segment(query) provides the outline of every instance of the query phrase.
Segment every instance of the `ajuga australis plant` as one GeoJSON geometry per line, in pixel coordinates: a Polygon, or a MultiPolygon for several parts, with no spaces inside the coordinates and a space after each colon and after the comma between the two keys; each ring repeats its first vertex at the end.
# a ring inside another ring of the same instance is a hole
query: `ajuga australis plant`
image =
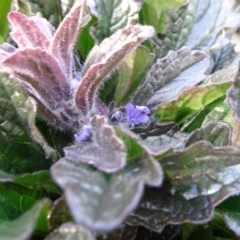
{"type": "MultiPolygon", "coordinates": [[[[237,11],[238,4],[224,0],[216,1],[156,1],[94,0],[90,1],[76,0],[74,4],[69,3],[64,19],[63,3],[58,1],[59,26],[55,28],[50,22],[50,13],[41,12],[48,20],[39,13],[33,14],[33,3],[45,6],[45,1],[19,1],[19,11],[13,10],[7,16],[11,30],[9,36],[0,47],[0,189],[0,239],[62,239],[106,239],[110,240],[167,239],[194,239],[199,233],[202,239],[237,239],[239,232],[240,197],[239,102],[240,74],[238,64],[238,56],[229,40],[230,35],[240,24],[240,16],[237,11]]],[[[52,9],[52,14],[56,17],[56,9],[52,9]]]]}

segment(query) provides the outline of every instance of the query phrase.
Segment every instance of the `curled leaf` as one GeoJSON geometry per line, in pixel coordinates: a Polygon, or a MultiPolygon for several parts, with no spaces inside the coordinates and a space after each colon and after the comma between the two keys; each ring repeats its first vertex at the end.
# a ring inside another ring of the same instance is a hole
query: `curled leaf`
{"type": "Polygon", "coordinates": [[[81,224],[92,230],[99,231],[110,231],[117,227],[127,216],[131,212],[135,209],[143,193],[143,188],[145,183],[155,186],[161,184],[162,176],[160,165],[148,154],[143,154],[141,158],[133,163],[128,165],[121,171],[117,173],[109,175],[103,173],[95,170],[88,165],[81,163],[72,161],[69,159],[64,158],[60,160],[52,166],[51,171],[52,175],[55,180],[63,189],[65,193],[66,199],[72,214],[76,222],[81,224]]]}
{"type": "Polygon", "coordinates": [[[122,60],[133,48],[146,39],[152,37],[154,34],[154,30],[151,26],[129,25],[124,28],[116,32],[111,36],[103,41],[100,45],[95,46],[90,53],[85,63],[82,73],[83,77],[82,78],[79,86],[75,94],[75,101],[77,106],[81,111],[86,112],[90,111],[92,109],[94,97],[98,88],[102,81],[122,60]]]}

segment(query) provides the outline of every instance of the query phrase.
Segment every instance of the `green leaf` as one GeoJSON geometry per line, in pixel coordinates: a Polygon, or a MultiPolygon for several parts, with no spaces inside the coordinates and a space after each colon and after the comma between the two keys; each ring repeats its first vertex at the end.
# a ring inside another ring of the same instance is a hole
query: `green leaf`
{"type": "Polygon", "coordinates": [[[141,157],[145,151],[144,151],[143,147],[139,142],[139,138],[138,140],[137,135],[134,134],[129,131],[127,131],[123,129],[115,128],[116,132],[116,135],[121,139],[122,139],[126,147],[127,151],[127,163],[133,163],[141,157]]]}
{"type": "Polygon", "coordinates": [[[230,146],[231,144],[232,129],[230,125],[228,123],[221,121],[213,121],[204,125],[202,128],[198,129],[192,133],[191,134],[187,140],[185,147],[186,146],[187,147],[194,143],[195,143],[202,140],[210,142],[214,146],[219,146],[217,147],[226,146],[230,146]]]}
{"type": "Polygon", "coordinates": [[[99,1],[97,0],[93,0],[89,6],[91,14],[98,18],[99,22],[95,25],[93,33],[99,44],[104,39],[108,37],[118,30],[124,28],[125,26],[138,23],[138,13],[142,5],[143,0],[134,0],[130,2],[127,0],[111,0],[113,1],[103,0],[99,1]]]}
{"type": "Polygon", "coordinates": [[[175,51],[181,48],[184,44],[191,30],[194,23],[196,9],[197,7],[197,0],[191,0],[190,3],[179,8],[166,11],[165,22],[165,27],[164,34],[154,38],[153,40],[154,42],[157,46],[155,49],[156,58],[161,58],[167,55],[167,53],[171,50],[175,50],[175,51]]]}
{"type": "Polygon", "coordinates": [[[208,122],[213,121],[224,120],[225,118],[228,114],[230,110],[230,109],[227,103],[224,102],[226,97],[224,94],[223,96],[217,99],[211,103],[207,105],[194,116],[193,117],[189,122],[186,122],[182,128],[183,131],[188,132],[190,133],[198,128],[199,128],[204,124],[208,122]]]}
{"type": "Polygon", "coordinates": [[[133,164],[128,164],[123,170],[113,174],[107,174],[97,171],[88,165],[73,160],[68,158],[63,158],[56,163],[51,168],[51,172],[54,179],[64,190],[67,202],[76,223],[78,223],[90,229],[97,231],[110,231],[117,227],[136,206],[138,203],[141,197],[145,183],[154,186],[160,186],[162,179],[162,175],[160,166],[149,154],[143,154],[140,159],[133,164]]]}
{"type": "Polygon", "coordinates": [[[53,181],[49,172],[50,171],[40,171],[42,172],[38,172],[31,174],[25,174],[18,177],[13,180],[14,183],[17,183],[23,186],[27,187],[31,189],[36,189],[34,190],[41,189],[47,191],[49,195],[50,194],[55,196],[57,195],[58,197],[61,193],[61,191],[57,184],[53,181]]]}
{"type": "Polygon", "coordinates": [[[127,103],[135,91],[140,85],[144,79],[144,77],[152,61],[153,57],[153,56],[148,49],[142,46],[138,46],[130,52],[124,59],[120,66],[119,65],[118,72],[119,78],[117,87],[115,92],[114,99],[115,103],[117,107],[121,106],[127,103]]]}
{"type": "Polygon", "coordinates": [[[200,223],[206,223],[212,218],[214,207],[230,196],[239,194],[240,190],[239,186],[240,182],[240,151],[236,149],[228,147],[222,147],[214,148],[210,143],[202,141],[189,147],[182,152],[164,158],[160,161],[163,167],[165,174],[165,181],[160,188],[150,188],[146,189],[145,193],[136,211],[129,217],[128,222],[134,225],[143,225],[155,231],[161,231],[166,224],[180,224],[185,222],[200,223]]]}
{"type": "Polygon", "coordinates": [[[183,92],[178,99],[168,103],[161,104],[155,114],[155,116],[161,119],[161,122],[169,122],[173,121],[180,124],[189,117],[194,115],[197,112],[202,109],[206,106],[224,95],[231,84],[233,78],[235,73],[235,69],[224,69],[217,72],[210,76],[205,80],[206,84],[194,87],[190,89],[183,92]]]}
{"type": "Polygon", "coordinates": [[[0,79],[0,139],[1,143],[0,148],[0,162],[1,170],[9,173],[16,174],[31,172],[48,168],[52,161],[47,160],[41,148],[33,141],[31,137],[35,139],[37,137],[41,139],[41,142],[47,152],[48,147],[55,155],[55,151],[47,144],[35,125],[36,106],[32,99],[26,95],[20,87],[11,83],[10,79],[4,78],[1,74],[0,79]]]}
{"type": "Polygon", "coordinates": [[[90,52],[90,51],[94,46],[95,42],[90,33],[90,29],[92,25],[96,22],[96,19],[94,18],[92,18],[90,22],[81,30],[81,34],[79,36],[77,42],[77,47],[80,53],[81,57],[85,60],[90,52]]]}
{"type": "Polygon", "coordinates": [[[17,219],[11,222],[6,222],[0,223],[0,238],[6,240],[25,240],[29,239],[35,229],[38,234],[44,234],[46,233],[47,220],[47,213],[49,212],[51,205],[49,201],[50,200],[45,199],[37,203],[27,212],[23,215],[17,219]],[[39,222],[40,218],[42,223],[40,225],[39,222]],[[46,226],[44,226],[44,222],[45,224],[46,226]]]}
{"type": "Polygon", "coordinates": [[[67,222],[69,222],[73,221],[71,213],[69,208],[64,197],[61,197],[54,202],[53,205],[52,209],[48,216],[49,226],[52,229],[54,229],[67,222]]]}
{"type": "Polygon", "coordinates": [[[1,25],[0,32],[0,44],[6,41],[7,35],[8,37],[9,26],[7,18],[7,14],[8,14],[11,8],[12,0],[0,0],[0,27],[1,25]]]}
{"type": "Polygon", "coordinates": [[[161,0],[146,0],[144,3],[142,8],[140,12],[140,19],[142,24],[154,26],[157,33],[162,33],[164,32],[165,18],[165,11],[171,9],[178,8],[188,2],[187,0],[171,0],[167,1],[161,0]]]}
{"type": "Polygon", "coordinates": [[[235,196],[228,199],[219,205],[217,208],[218,211],[223,214],[225,222],[226,222],[227,226],[239,236],[240,236],[240,229],[239,231],[240,223],[240,196],[235,196]]]}
{"type": "Polygon", "coordinates": [[[0,185],[1,198],[0,201],[0,222],[13,220],[21,215],[31,208],[37,201],[46,196],[46,192],[42,189],[32,189],[28,188],[16,183],[10,182],[2,182],[0,185]]]}
{"type": "Polygon", "coordinates": [[[77,225],[73,223],[68,223],[61,225],[61,226],[53,231],[45,240],[86,240],[95,240],[95,238],[93,234],[87,229],[86,229],[80,225],[77,225]]]}

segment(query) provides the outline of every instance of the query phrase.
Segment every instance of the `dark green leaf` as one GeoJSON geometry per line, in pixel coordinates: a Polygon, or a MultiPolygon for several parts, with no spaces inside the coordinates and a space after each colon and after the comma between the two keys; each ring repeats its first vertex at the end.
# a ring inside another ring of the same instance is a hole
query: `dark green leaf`
{"type": "Polygon", "coordinates": [[[36,202],[47,195],[45,191],[42,189],[31,189],[13,182],[4,182],[0,183],[0,222],[13,220],[21,215],[31,208],[36,202]]]}
{"type": "Polygon", "coordinates": [[[41,201],[36,204],[27,212],[23,215],[17,219],[11,222],[6,222],[0,223],[0,239],[5,240],[25,240],[29,239],[35,229],[38,234],[45,234],[46,232],[47,220],[47,214],[49,211],[51,206],[50,202],[46,199],[41,201]],[[39,224],[38,220],[40,220],[41,218],[41,224],[39,224]],[[45,224],[46,226],[43,225],[45,224]]]}
{"type": "Polygon", "coordinates": [[[239,194],[240,190],[240,151],[229,147],[224,147],[214,148],[209,142],[200,142],[191,146],[182,152],[162,159],[161,163],[165,172],[165,181],[160,188],[147,188],[138,208],[131,216],[128,220],[128,222],[135,225],[138,224],[143,225],[155,231],[161,231],[166,224],[178,224],[186,222],[199,223],[203,223],[207,222],[212,218],[214,207],[230,196],[239,194]]]}
{"type": "Polygon", "coordinates": [[[90,50],[94,47],[94,43],[95,43],[93,38],[92,37],[90,33],[90,28],[96,21],[96,19],[92,18],[92,20],[81,30],[81,34],[79,35],[77,43],[77,47],[80,53],[81,57],[85,60],[90,52],[90,50]]]}
{"type": "Polygon", "coordinates": [[[226,146],[230,146],[231,144],[232,129],[230,125],[228,123],[221,121],[213,121],[206,124],[201,128],[193,132],[188,138],[185,146],[187,147],[194,143],[195,143],[202,140],[208,141],[213,144],[212,145],[217,147],[226,146]]]}
{"type": "Polygon", "coordinates": [[[240,234],[240,229],[239,231],[240,223],[240,196],[235,196],[228,199],[219,205],[217,208],[223,215],[226,223],[229,228],[233,231],[239,236],[240,234]]]}
{"type": "Polygon", "coordinates": [[[34,190],[41,189],[45,190],[49,193],[47,194],[58,195],[62,194],[60,189],[57,185],[52,179],[50,174],[49,171],[40,171],[42,172],[38,172],[31,174],[25,174],[14,179],[13,182],[29,188],[32,189],[36,189],[34,190]]]}

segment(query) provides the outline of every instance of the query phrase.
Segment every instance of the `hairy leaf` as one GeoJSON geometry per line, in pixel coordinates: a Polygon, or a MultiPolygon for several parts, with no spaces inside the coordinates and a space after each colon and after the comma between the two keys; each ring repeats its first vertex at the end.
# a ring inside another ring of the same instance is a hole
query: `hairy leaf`
{"type": "Polygon", "coordinates": [[[49,236],[44,239],[47,240],[88,240],[95,240],[95,238],[93,234],[91,232],[80,225],[79,225],[72,223],[65,223],[58,228],[53,231],[49,236]]]}
{"type": "Polygon", "coordinates": [[[148,49],[142,46],[139,46],[134,49],[126,56],[121,64],[118,69],[118,76],[119,74],[118,84],[115,93],[114,97],[114,101],[117,107],[127,103],[135,91],[140,85],[141,84],[148,69],[152,61],[153,56],[148,49]]]}
{"type": "Polygon", "coordinates": [[[160,104],[158,109],[155,114],[155,116],[160,118],[162,122],[168,122],[173,121],[178,123],[182,123],[185,119],[191,116],[195,113],[200,110],[204,107],[217,99],[225,94],[231,83],[235,73],[235,69],[224,69],[217,72],[207,78],[204,85],[197,86],[185,91],[181,94],[177,100],[167,103],[160,104]]]}
{"type": "Polygon", "coordinates": [[[214,146],[218,147],[225,146],[230,146],[231,144],[231,136],[232,130],[231,126],[227,123],[222,121],[213,121],[206,124],[201,128],[197,130],[190,134],[189,138],[188,138],[186,143],[186,147],[190,146],[190,145],[202,140],[210,142],[214,146]]]}
{"type": "Polygon", "coordinates": [[[134,0],[130,1],[126,0],[114,0],[110,1],[104,0],[100,1],[96,0],[91,0],[93,1],[88,1],[88,5],[90,9],[91,14],[98,18],[99,20],[94,29],[94,33],[95,37],[100,44],[104,39],[108,37],[118,30],[132,24],[136,24],[138,21],[138,13],[142,6],[143,0],[134,0]]]}
{"type": "Polygon", "coordinates": [[[0,223],[0,238],[6,240],[25,240],[30,239],[30,237],[34,231],[35,230],[39,232],[37,233],[46,233],[47,223],[47,215],[49,211],[50,207],[50,203],[49,200],[45,199],[37,203],[28,211],[23,215],[17,219],[11,222],[6,222],[0,223]],[[41,218],[41,228],[39,223],[38,222],[41,218]],[[45,223],[45,229],[43,226],[45,223]]]}
{"type": "Polygon", "coordinates": [[[19,12],[12,12],[8,14],[8,19],[12,26],[12,31],[10,35],[20,48],[25,48],[27,47],[32,48],[39,47],[43,49],[48,49],[50,42],[50,37],[51,39],[53,33],[53,29],[46,19],[41,18],[41,16],[39,15],[32,17],[28,17],[19,12]]]}
{"type": "Polygon", "coordinates": [[[74,162],[69,159],[62,159],[53,165],[51,169],[52,175],[55,180],[63,189],[70,209],[75,221],[90,229],[98,231],[110,231],[117,227],[137,205],[141,197],[145,183],[156,186],[161,185],[162,177],[160,166],[149,154],[143,154],[141,158],[133,164],[128,164],[124,170],[114,174],[108,175],[93,169],[86,164],[74,162]]]}
{"type": "Polygon", "coordinates": [[[118,171],[124,167],[126,163],[126,149],[123,141],[116,136],[115,132],[113,127],[107,124],[107,121],[105,117],[95,115],[91,121],[93,140],[93,142],[88,144],[84,143],[80,143],[72,146],[64,148],[65,152],[66,158],[77,163],[84,162],[90,164],[94,166],[100,170],[109,173],[118,171]]]}
{"type": "Polygon", "coordinates": [[[5,41],[7,37],[9,28],[8,25],[7,19],[7,15],[11,8],[12,0],[0,0],[0,7],[1,5],[0,14],[0,27],[1,25],[0,32],[0,43],[6,42],[5,41]]]}
{"type": "Polygon", "coordinates": [[[189,0],[171,0],[167,1],[161,0],[146,0],[144,3],[142,8],[140,12],[140,20],[142,24],[155,26],[154,27],[157,33],[164,33],[165,15],[165,11],[169,9],[178,8],[183,5],[189,2],[187,1],[189,0]]]}
{"type": "Polygon", "coordinates": [[[83,16],[83,1],[78,0],[76,3],[72,8],[68,15],[67,15],[61,23],[56,32],[51,42],[50,51],[52,55],[56,57],[59,60],[62,70],[63,68],[67,78],[71,77],[71,55],[79,30],[83,16]]]}
{"type": "MultiPolygon", "coordinates": [[[[17,121],[22,123],[23,124],[22,128],[30,135],[32,139],[33,140],[27,140],[31,142],[34,141],[42,146],[42,147],[45,152],[46,158],[51,158],[56,160],[57,156],[56,151],[51,147],[49,145],[46,141],[41,133],[36,126],[35,122],[36,118],[37,110],[36,102],[30,97],[28,97],[26,93],[16,84],[12,84],[10,80],[6,78],[4,78],[2,83],[3,83],[6,94],[10,97],[9,101],[11,101],[10,105],[12,105],[12,109],[8,108],[8,111],[12,111],[12,112],[16,111],[17,115],[22,119],[17,121]],[[27,123],[27,127],[24,125],[27,123]]],[[[9,122],[10,116],[5,116],[4,120],[9,122]]],[[[7,132],[2,129],[8,136],[12,136],[7,132]]],[[[4,109],[7,106],[3,106],[4,109]]],[[[9,126],[10,123],[6,124],[9,126]]],[[[19,134],[18,132],[15,134],[19,134]]]]}
{"type": "Polygon", "coordinates": [[[155,231],[161,231],[166,224],[179,224],[184,222],[201,223],[207,222],[212,218],[214,207],[227,198],[232,195],[239,194],[240,190],[239,186],[240,184],[240,152],[234,148],[224,147],[214,148],[210,143],[202,141],[191,146],[181,153],[169,156],[161,160],[161,163],[165,172],[165,183],[159,188],[147,188],[138,208],[129,218],[128,222],[135,225],[138,224],[143,225],[155,231]]]}
{"type": "Polygon", "coordinates": [[[166,57],[161,59],[158,59],[156,64],[153,65],[149,71],[143,84],[139,89],[135,95],[132,100],[135,104],[142,105],[146,105],[152,109],[157,109],[158,104],[171,101],[177,98],[181,92],[192,87],[197,84],[205,78],[204,74],[208,67],[209,61],[206,54],[202,52],[196,51],[192,51],[184,46],[183,48],[176,52],[170,51],[166,57]]]}
{"type": "Polygon", "coordinates": [[[5,59],[0,64],[4,67],[8,68],[8,72],[13,74],[14,76],[31,85],[34,89],[32,91],[37,91],[37,95],[39,98],[40,102],[46,103],[46,106],[50,105],[53,109],[57,107],[56,104],[63,99],[69,99],[69,84],[57,61],[53,56],[46,52],[40,49],[33,49],[27,48],[23,50],[19,50],[5,59]]]}
{"type": "Polygon", "coordinates": [[[28,120],[33,121],[33,118],[29,118],[25,115],[27,111],[32,111],[32,108],[27,108],[25,104],[28,103],[29,99],[19,86],[11,84],[10,80],[1,75],[0,78],[0,108],[1,112],[0,117],[0,137],[1,141],[0,148],[0,162],[1,170],[14,174],[18,173],[23,173],[35,171],[45,169],[50,166],[51,162],[49,160],[47,161],[40,147],[36,145],[30,137],[31,133],[31,128],[28,127],[28,120]]]}
{"type": "Polygon", "coordinates": [[[79,86],[76,91],[75,96],[75,101],[77,106],[81,111],[86,112],[91,110],[92,108],[94,97],[98,88],[102,81],[121,61],[131,50],[144,40],[151,37],[154,33],[154,29],[150,26],[139,26],[129,25],[123,29],[117,31],[110,37],[104,40],[101,44],[94,47],[90,53],[83,68],[82,73],[83,77],[82,78],[79,86]]]}

